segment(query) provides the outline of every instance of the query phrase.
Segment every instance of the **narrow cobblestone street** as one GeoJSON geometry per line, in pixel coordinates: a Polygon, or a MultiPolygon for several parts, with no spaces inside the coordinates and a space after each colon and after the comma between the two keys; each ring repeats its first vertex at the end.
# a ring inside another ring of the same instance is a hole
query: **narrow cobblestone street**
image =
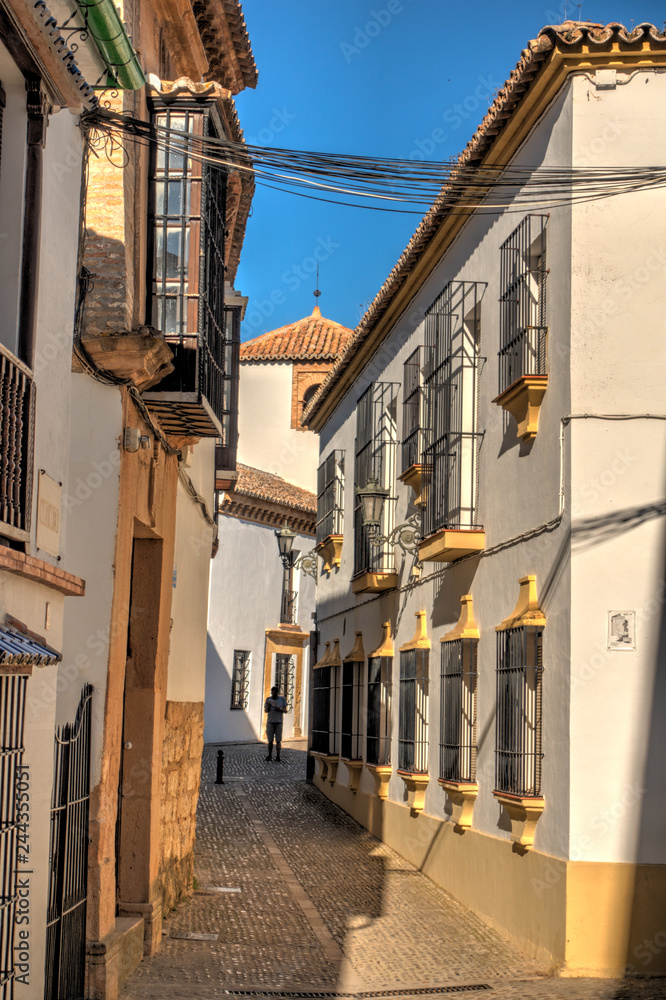
{"type": "Polygon", "coordinates": [[[666,980],[629,980],[623,983],[595,980],[554,979],[512,948],[446,892],[366,832],[305,781],[305,754],[302,743],[287,744],[282,762],[265,762],[263,745],[225,745],[225,784],[214,785],[217,747],[205,746],[197,829],[195,890],[165,921],[162,951],[142,964],[123,986],[122,1000],[221,998],[236,995],[320,993],[398,995],[483,993],[504,1000],[515,997],[584,1000],[651,1000],[666,997],[666,980]]]}

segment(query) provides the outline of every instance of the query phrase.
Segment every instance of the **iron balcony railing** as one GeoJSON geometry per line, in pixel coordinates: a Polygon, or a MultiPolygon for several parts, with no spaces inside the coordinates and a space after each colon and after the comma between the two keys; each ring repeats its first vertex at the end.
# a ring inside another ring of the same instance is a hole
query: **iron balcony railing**
{"type": "Polygon", "coordinates": [[[297,591],[282,590],[280,623],[285,624],[295,624],[296,620],[296,613],[297,591]]]}
{"type": "Polygon", "coordinates": [[[169,130],[169,145],[153,147],[151,162],[151,208],[148,253],[151,264],[149,313],[152,326],[162,331],[174,357],[174,371],[144,395],[151,410],[155,411],[167,433],[201,437],[221,437],[224,445],[234,445],[235,432],[231,417],[237,404],[238,353],[239,336],[236,322],[224,307],[225,262],[226,170],[218,165],[203,163],[194,155],[205,136],[218,136],[210,109],[204,104],[175,102],[172,106],[155,106],[153,121],[158,128],[169,130]]]}
{"type": "Polygon", "coordinates": [[[0,535],[4,525],[13,536],[17,531],[24,532],[30,530],[30,519],[32,492],[34,425],[35,389],[31,371],[0,344],[0,535]]]}
{"type": "Polygon", "coordinates": [[[499,388],[500,394],[523,376],[542,376],[546,374],[547,333],[546,316],[546,280],[548,275],[546,260],[546,233],[547,215],[528,215],[501,246],[499,388]]]}
{"type": "MultiPolygon", "coordinates": [[[[397,436],[397,397],[399,384],[377,382],[370,385],[358,400],[357,409],[357,425],[355,449],[355,490],[365,487],[371,479],[377,479],[381,485],[390,491],[384,504],[379,534],[387,536],[394,527],[396,498],[395,493],[397,436]]],[[[356,492],[354,515],[354,575],[366,572],[392,572],[395,567],[394,547],[390,544],[375,545],[370,542],[370,529],[363,525],[361,502],[356,492]]]]}

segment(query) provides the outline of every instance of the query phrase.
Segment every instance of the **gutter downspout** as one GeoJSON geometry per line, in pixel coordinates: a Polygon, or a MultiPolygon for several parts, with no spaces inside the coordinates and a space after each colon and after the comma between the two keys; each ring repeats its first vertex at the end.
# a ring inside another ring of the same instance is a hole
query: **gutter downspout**
{"type": "Polygon", "coordinates": [[[76,0],[77,5],[82,14],[89,33],[99,51],[109,70],[110,82],[125,90],[137,90],[145,85],[146,79],[118,11],[112,0],[98,0],[91,2],[76,0]]]}

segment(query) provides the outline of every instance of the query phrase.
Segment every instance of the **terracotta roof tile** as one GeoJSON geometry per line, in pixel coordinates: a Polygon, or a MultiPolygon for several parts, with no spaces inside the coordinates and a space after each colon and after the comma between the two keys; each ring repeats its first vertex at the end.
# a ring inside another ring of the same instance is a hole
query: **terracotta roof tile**
{"type": "Polygon", "coordinates": [[[313,514],[316,514],[317,499],[315,494],[290,483],[278,476],[267,472],[243,465],[239,463],[237,467],[239,475],[232,493],[236,495],[254,497],[313,514]]]}
{"type": "Polygon", "coordinates": [[[318,306],[316,305],[312,315],[243,343],[240,349],[240,360],[246,362],[273,360],[334,360],[340,357],[353,334],[352,330],[322,316],[318,306]]]}
{"type": "MultiPolygon", "coordinates": [[[[614,22],[605,25],[589,22],[566,21],[562,24],[544,27],[535,40],[531,40],[521,54],[521,59],[497,95],[476,132],[458,157],[456,168],[470,168],[480,164],[500,134],[552,53],[557,50],[567,53],[610,50],[615,46],[619,47],[618,58],[624,53],[640,50],[643,46],[664,50],[666,46],[666,33],[649,23],[643,23],[628,31],[623,25],[614,22]]],[[[444,184],[431,209],[426,214],[356,329],[345,350],[304,412],[303,423],[307,424],[330,394],[402,287],[444,219],[454,206],[459,194],[455,185],[444,184]]]]}

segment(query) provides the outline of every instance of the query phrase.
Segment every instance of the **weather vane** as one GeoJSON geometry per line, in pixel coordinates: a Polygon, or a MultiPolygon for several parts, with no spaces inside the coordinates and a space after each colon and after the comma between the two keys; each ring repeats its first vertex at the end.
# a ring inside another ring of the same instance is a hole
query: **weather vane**
{"type": "Polygon", "coordinates": [[[321,296],[322,293],[319,289],[319,262],[317,262],[317,271],[316,290],[312,293],[316,299],[321,296]]]}

